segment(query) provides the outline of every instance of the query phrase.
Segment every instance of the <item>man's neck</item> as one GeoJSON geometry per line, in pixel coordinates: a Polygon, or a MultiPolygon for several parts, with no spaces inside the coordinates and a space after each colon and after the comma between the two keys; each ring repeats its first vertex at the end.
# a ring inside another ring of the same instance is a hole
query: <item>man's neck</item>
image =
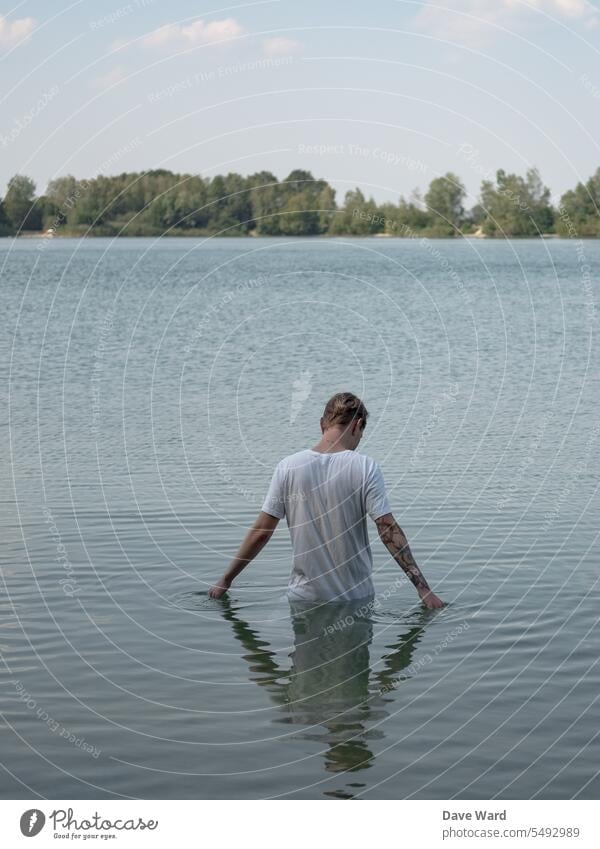
{"type": "Polygon", "coordinates": [[[321,453],[335,453],[347,450],[354,450],[352,446],[348,443],[345,431],[334,428],[329,428],[322,436],[320,440],[312,450],[321,453]]]}

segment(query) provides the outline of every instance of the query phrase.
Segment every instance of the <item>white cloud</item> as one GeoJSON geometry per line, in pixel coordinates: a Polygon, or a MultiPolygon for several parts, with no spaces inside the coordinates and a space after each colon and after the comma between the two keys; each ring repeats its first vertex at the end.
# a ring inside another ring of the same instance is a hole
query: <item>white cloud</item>
{"type": "Polygon", "coordinates": [[[263,47],[264,53],[268,56],[275,56],[297,54],[302,47],[298,41],[292,39],[281,37],[274,37],[263,41],[263,47]]]}
{"type": "Polygon", "coordinates": [[[125,77],[125,71],[121,66],[117,66],[109,71],[105,74],[99,77],[94,80],[94,87],[100,89],[107,89],[123,80],[125,77]]]}
{"type": "Polygon", "coordinates": [[[553,17],[582,21],[586,26],[596,17],[596,11],[592,5],[584,0],[445,0],[445,9],[433,3],[426,3],[416,17],[415,22],[418,26],[441,38],[457,41],[478,47],[494,38],[498,34],[497,26],[513,30],[526,20],[535,20],[536,11],[541,11],[553,17]]]}
{"type": "Polygon", "coordinates": [[[143,39],[142,44],[146,47],[156,47],[161,46],[175,39],[180,32],[180,29],[174,24],[167,24],[155,30],[143,39]]]}
{"type": "Polygon", "coordinates": [[[169,44],[211,44],[220,43],[236,37],[241,34],[242,28],[234,18],[229,18],[209,22],[199,19],[188,25],[167,24],[155,30],[142,40],[143,45],[150,48],[163,46],[169,44]]]}
{"type": "Polygon", "coordinates": [[[547,4],[556,7],[557,11],[561,12],[568,16],[575,17],[580,17],[585,16],[590,9],[590,4],[585,2],[582,0],[554,0],[554,2],[547,4]]]}
{"type": "Polygon", "coordinates": [[[227,39],[234,38],[241,34],[242,28],[234,18],[228,18],[218,21],[214,21],[207,23],[201,20],[196,21],[190,25],[182,28],[182,34],[185,39],[192,43],[212,43],[227,39]]]}
{"type": "Polygon", "coordinates": [[[36,22],[34,19],[29,17],[15,20],[11,22],[5,17],[0,14],[0,46],[5,47],[12,47],[28,37],[34,29],[36,22]]]}
{"type": "Polygon", "coordinates": [[[129,47],[133,41],[119,38],[114,40],[111,44],[110,47],[111,52],[117,52],[125,49],[129,47]]]}

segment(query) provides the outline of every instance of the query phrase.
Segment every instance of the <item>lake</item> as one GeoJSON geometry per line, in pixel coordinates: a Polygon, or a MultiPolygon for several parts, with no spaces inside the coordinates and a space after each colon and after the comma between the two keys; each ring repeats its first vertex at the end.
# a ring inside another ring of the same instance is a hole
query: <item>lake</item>
{"type": "Polygon", "coordinates": [[[0,795],[4,798],[408,798],[441,799],[596,798],[600,795],[598,570],[600,347],[593,337],[599,300],[600,242],[571,240],[215,239],[55,239],[0,240],[4,321],[0,335],[4,376],[1,646],[0,795]],[[285,455],[316,443],[324,401],[340,389],[363,396],[371,414],[360,448],[382,466],[393,509],[429,582],[449,606],[428,613],[372,531],[376,595],[370,605],[290,606],[285,594],[292,552],[285,523],[220,603],[207,597],[262,503],[274,466],[285,455]]]}

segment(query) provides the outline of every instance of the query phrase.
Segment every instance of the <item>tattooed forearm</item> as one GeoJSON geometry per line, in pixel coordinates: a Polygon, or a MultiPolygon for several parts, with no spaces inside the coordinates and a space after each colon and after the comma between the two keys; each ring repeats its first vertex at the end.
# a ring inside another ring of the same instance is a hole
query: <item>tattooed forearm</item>
{"type": "Polygon", "coordinates": [[[382,541],[396,561],[404,571],[417,590],[430,591],[429,585],[415,561],[404,533],[391,514],[389,514],[376,520],[377,530],[382,541]]]}

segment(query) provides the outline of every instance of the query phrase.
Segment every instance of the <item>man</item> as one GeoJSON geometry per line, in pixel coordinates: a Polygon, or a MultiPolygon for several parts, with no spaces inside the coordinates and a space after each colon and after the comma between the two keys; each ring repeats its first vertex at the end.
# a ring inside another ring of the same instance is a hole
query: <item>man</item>
{"type": "Polygon", "coordinates": [[[413,584],[419,596],[428,609],[440,608],[445,605],[431,590],[414,559],[404,533],[391,513],[380,468],[370,457],[355,452],[367,422],[368,412],[361,400],[351,393],[338,393],[328,401],[320,422],[322,437],[314,448],[304,450],[283,459],[276,468],[262,509],[224,575],[209,591],[209,597],[220,598],[229,588],[233,580],[263,548],[270,539],[281,518],[286,518],[293,545],[293,567],[288,588],[289,599],[314,602],[343,601],[371,596],[375,593],[372,581],[372,557],[368,538],[366,516],[374,520],[382,542],[413,584]]]}

